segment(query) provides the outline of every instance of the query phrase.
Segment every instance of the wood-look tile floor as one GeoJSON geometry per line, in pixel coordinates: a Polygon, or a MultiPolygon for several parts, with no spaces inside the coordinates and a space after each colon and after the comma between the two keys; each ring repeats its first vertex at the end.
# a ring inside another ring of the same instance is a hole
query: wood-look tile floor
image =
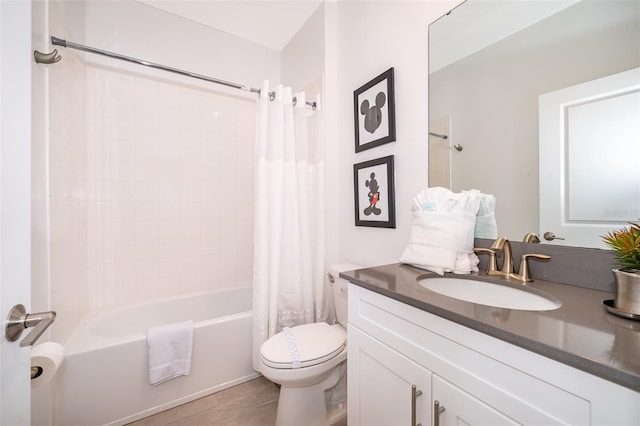
{"type": "MultiPolygon", "coordinates": [[[[255,379],[177,407],[156,414],[129,424],[128,426],[273,426],[275,423],[279,391],[277,386],[263,377],[255,379]]],[[[331,426],[347,426],[346,419],[331,426]]]]}
{"type": "Polygon", "coordinates": [[[275,422],[279,391],[275,384],[262,377],[255,379],[177,407],[153,415],[130,424],[130,426],[223,426],[273,426],[275,422]]]}

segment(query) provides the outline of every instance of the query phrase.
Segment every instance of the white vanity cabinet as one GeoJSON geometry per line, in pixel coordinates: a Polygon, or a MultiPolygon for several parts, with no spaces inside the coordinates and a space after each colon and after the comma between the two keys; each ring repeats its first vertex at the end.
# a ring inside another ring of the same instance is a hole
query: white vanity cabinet
{"type": "Polygon", "coordinates": [[[439,426],[457,426],[461,424],[476,425],[476,424],[497,426],[510,425],[518,425],[519,423],[501,413],[501,412],[488,405],[438,376],[433,375],[433,392],[434,406],[436,401],[438,402],[440,407],[438,418],[439,426]]]}
{"type": "Polygon", "coordinates": [[[637,392],[482,333],[361,287],[351,284],[349,288],[348,425],[406,425],[411,423],[413,384],[422,393],[415,397],[416,422],[424,426],[434,424],[434,402],[438,401],[444,409],[438,417],[440,426],[459,424],[488,424],[495,425],[524,424],[547,425],[559,424],[584,425],[640,425],[640,396],[637,392]]]}
{"type": "Polygon", "coordinates": [[[348,409],[348,424],[372,426],[376,425],[383,426],[417,424],[428,425],[431,414],[431,372],[355,327],[349,327],[348,386],[348,402],[353,394],[358,395],[348,409]],[[412,415],[415,416],[412,424],[412,415]]]}

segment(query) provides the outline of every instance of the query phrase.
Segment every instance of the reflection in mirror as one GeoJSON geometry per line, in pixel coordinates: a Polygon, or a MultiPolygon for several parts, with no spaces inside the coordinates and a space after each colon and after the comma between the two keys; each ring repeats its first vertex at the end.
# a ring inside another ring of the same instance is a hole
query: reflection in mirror
{"type": "Polygon", "coordinates": [[[540,206],[540,229],[553,229],[569,241],[589,246],[602,241],[601,236],[611,230],[612,222],[636,221],[640,211],[640,169],[635,161],[629,159],[640,158],[640,67],[631,70],[576,85],[540,96],[539,105],[540,206]],[[563,200],[561,204],[553,200],[563,200]]]}
{"type": "MultiPolygon", "coordinates": [[[[429,136],[429,186],[444,186],[456,191],[474,188],[495,195],[498,234],[521,241],[528,232],[535,232],[545,243],[578,246],[603,247],[599,237],[589,240],[562,234],[563,229],[541,229],[539,212],[549,208],[549,202],[558,204],[558,222],[571,227],[580,225],[581,219],[569,221],[564,197],[570,195],[575,203],[575,193],[569,194],[565,175],[569,175],[564,161],[559,163],[561,196],[552,201],[540,201],[539,142],[539,100],[542,95],[634,69],[640,67],[640,2],[635,0],[533,1],[492,1],[468,0],[429,26],[429,132],[448,137],[429,136]],[[542,239],[547,231],[560,237],[552,242],[542,239]],[[460,152],[453,145],[463,147],[460,152]]],[[[626,225],[626,219],[611,217],[597,219],[599,226],[606,230],[626,225]]],[[[640,192],[640,177],[637,173],[627,178],[640,192]]],[[[558,157],[569,150],[558,141],[558,157]]],[[[612,144],[603,140],[599,149],[610,149],[612,144]]],[[[593,174],[602,173],[603,182],[608,172],[599,167],[593,174]]],[[[629,115],[639,117],[640,105],[629,115]]],[[[576,201],[584,206],[590,203],[589,199],[576,201]]],[[[635,217],[640,216],[640,206],[636,206],[635,217]]],[[[620,154],[621,161],[633,153],[620,154]]],[[[602,122],[597,125],[606,129],[608,123],[602,122]]],[[[610,211],[618,206],[607,206],[610,211]]],[[[637,138],[632,141],[638,147],[637,138]]]]}

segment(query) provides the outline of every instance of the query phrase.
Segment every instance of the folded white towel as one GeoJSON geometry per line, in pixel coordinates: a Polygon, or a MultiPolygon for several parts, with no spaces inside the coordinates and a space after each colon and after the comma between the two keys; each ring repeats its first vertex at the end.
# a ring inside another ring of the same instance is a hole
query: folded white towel
{"type": "Polygon", "coordinates": [[[441,212],[447,212],[456,207],[457,201],[451,197],[455,195],[450,189],[440,187],[431,187],[422,191],[415,196],[410,206],[412,212],[420,210],[424,211],[441,212]]]}
{"type": "Polygon", "coordinates": [[[471,272],[477,272],[480,270],[478,268],[479,260],[475,253],[458,253],[458,256],[456,260],[456,266],[451,272],[455,274],[468,274],[471,272]]]}
{"type": "Polygon", "coordinates": [[[413,217],[410,238],[406,248],[400,258],[400,262],[405,263],[440,274],[447,272],[466,274],[477,271],[478,258],[473,252],[476,217],[479,206],[479,198],[473,193],[456,194],[445,188],[435,187],[426,189],[416,196],[412,203],[413,217]],[[416,209],[418,204],[421,209],[416,209]]]}
{"type": "Polygon", "coordinates": [[[442,213],[418,211],[413,213],[410,239],[399,261],[408,264],[437,273],[441,275],[445,272],[468,273],[478,270],[477,266],[478,262],[477,256],[473,252],[473,235],[475,224],[475,215],[468,213],[442,213]]]}
{"type": "Polygon", "coordinates": [[[480,191],[473,189],[468,191],[462,191],[462,193],[471,193],[476,195],[479,200],[479,208],[476,217],[476,223],[474,235],[477,238],[496,239],[498,234],[497,229],[497,225],[495,217],[495,211],[496,199],[494,195],[481,193],[480,191]]]}
{"type": "Polygon", "coordinates": [[[176,377],[190,374],[193,343],[193,321],[192,320],[149,328],[147,332],[148,357],[149,361],[149,381],[154,386],[176,377]]]}

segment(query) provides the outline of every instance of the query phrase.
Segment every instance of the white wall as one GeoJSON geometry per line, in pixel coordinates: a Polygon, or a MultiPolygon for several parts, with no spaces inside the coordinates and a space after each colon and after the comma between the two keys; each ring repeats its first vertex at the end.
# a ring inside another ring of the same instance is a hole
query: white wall
{"type": "MultiPolygon", "coordinates": [[[[281,83],[285,85],[293,88],[294,92],[307,89],[309,85],[321,80],[324,74],[325,57],[324,34],[324,7],[320,6],[311,16],[282,51],[282,74],[281,83]]],[[[308,96],[313,94],[306,93],[308,96]]]]}
{"type": "MultiPolygon", "coordinates": [[[[93,0],[86,3],[86,41],[87,45],[216,78],[253,87],[260,88],[263,80],[279,81],[281,77],[280,52],[171,14],[132,0],[111,1],[101,0],[93,0]]],[[[146,68],[142,70],[140,66],[93,55],[87,55],[88,61],[157,76],[161,78],[174,78],[173,74],[146,68]]],[[[188,84],[201,84],[211,89],[211,83],[201,82],[185,77],[174,77],[188,84]]],[[[222,86],[215,86],[215,90],[237,95],[244,93],[235,89],[226,89],[222,86]]],[[[252,94],[249,99],[256,99],[256,95],[252,94]]]]}
{"type": "Polygon", "coordinates": [[[408,240],[410,228],[409,202],[416,193],[427,187],[428,123],[427,97],[428,53],[427,37],[429,24],[455,6],[459,1],[378,1],[362,2],[341,1],[325,4],[326,42],[327,153],[328,199],[327,216],[329,229],[327,262],[350,261],[364,266],[397,262],[408,240]],[[397,141],[355,154],[354,143],[353,91],[390,67],[395,68],[395,108],[397,141]],[[388,155],[395,155],[395,179],[396,229],[382,229],[354,226],[353,164],[388,155]]]}

